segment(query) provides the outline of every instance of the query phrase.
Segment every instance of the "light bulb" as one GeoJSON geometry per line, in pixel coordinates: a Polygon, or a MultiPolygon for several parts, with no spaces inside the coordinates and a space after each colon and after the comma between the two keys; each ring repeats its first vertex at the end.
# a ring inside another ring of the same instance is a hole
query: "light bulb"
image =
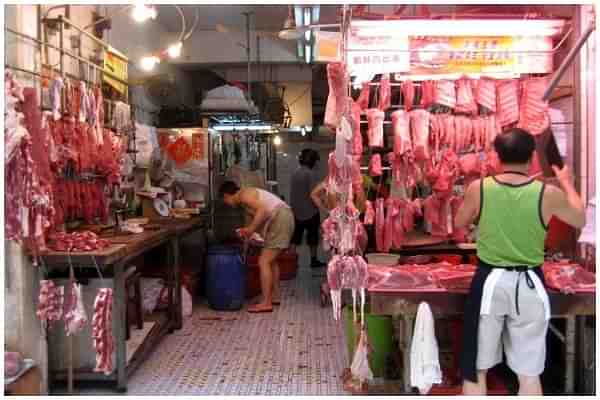
{"type": "Polygon", "coordinates": [[[301,136],[305,137],[304,136],[306,135],[306,131],[305,127],[302,127],[301,130],[301,136]]]}
{"type": "Polygon", "coordinates": [[[277,146],[281,145],[281,141],[282,143],[280,136],[276,135],[276,137],[275,135],[273,139],[273,143],[276,147],[277,146]]]}
{"type": "Polygon", "coordinates": [[[307,132],[312,132],[312,126],[306,126],[305,129],[307,132]]]}
{"type": "Polygon", "coordinates": [[[156,8],[146,6],[142,4],[142,5],[135,5],[132,12],[132,16],[136,22],[140,23],[144,22],[149,19],[155,19],[157,15],[156,8]]]}
{"type": "Polygon", "coordinates": [[[159,63],[160,61],[159,57],[153,56],[146,56],[148,57],[143,57],[140,62],[140,64],[141,68],[145,71],[150,71],[154,69],[155,65],[159,63]]]}
{"type": "Polygon", "coordinates": [[[178,42],[168,47],[167,51],[170,58],[176,58],[180,56],[183,43],[182,42],[178,42]]]}

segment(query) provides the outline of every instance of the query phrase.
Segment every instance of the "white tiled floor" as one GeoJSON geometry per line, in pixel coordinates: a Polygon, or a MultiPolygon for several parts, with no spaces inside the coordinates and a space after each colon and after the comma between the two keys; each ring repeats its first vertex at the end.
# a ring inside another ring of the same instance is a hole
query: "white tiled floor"
{"type": "Polygon", "coordinates": [[[307,256],[301,247],[301,266],[295,279],[282,282],[282,305],[271,314],[248,314],[245,309],[238,312],[215,312],[202,303],[194,308],[193,315],[185,321],[183,329],[167,336],[129,380],[128,394],[135,395],[287,395],[344,395],[341,385],[340,374],[348,365],[342,322],[333,321],[331,307],[321,308],[319,300],[319,285],[325,270],[310,270],[307,266],[307,256]],[[221,316],[221,320],[210,319],[221,316]]]}

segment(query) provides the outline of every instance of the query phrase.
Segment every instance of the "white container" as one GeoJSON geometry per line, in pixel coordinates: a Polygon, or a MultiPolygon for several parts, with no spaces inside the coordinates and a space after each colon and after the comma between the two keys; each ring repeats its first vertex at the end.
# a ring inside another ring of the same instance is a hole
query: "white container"
{"type": "Polygon", "coordinates": [[[366,255],[368,264],[371,264],[383,266],[394,266],[399,264],[400,260],[400,256],[395,254],[379,253],[370,253],[366,255]]]}

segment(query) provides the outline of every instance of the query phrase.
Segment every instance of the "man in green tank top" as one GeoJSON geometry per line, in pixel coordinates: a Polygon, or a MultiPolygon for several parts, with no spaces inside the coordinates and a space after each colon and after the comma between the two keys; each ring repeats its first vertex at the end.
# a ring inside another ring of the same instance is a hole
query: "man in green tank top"
{"type": "Polygon", "coordinates": [[[544,288],[541,267],[544,261],[544,242],[548,223],[553,215],[575,228],[582,228],[585,223],[584,205],[574,187],[568,167],[552,167],[561,188],[532,179],[527,174],[535,146],[535,140],[528,132],[515,128],[495,138],[494,147],[502,163],[504,173],[475,181],[466,189],[464,202],[456,217],[456,228],[462,228],[474,223],[478,225],[477,254],[480,261],[465,307],[465,332],[461,357],[461,368],[464,381],[462,393],[470,395],[485,395],[487,390],[486,381],[487,370],[501,362],[503,349],[509,367],[519,376],[519,395],[542,395],[542,390],[539,376],[545,366],[546,336],[550,314],[548,297],[544,288]]]}

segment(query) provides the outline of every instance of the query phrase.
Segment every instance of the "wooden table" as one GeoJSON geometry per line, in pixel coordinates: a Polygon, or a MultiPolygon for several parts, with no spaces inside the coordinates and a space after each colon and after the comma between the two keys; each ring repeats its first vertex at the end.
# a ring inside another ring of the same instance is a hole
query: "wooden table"
{"type": "MultiPolygon", "coordinates": [[[[72,253],[50,251],[43,254],[43,263],[49,272],[68,269],[70,262],[77,272],[77,268],[95,269],[97,264],[104,278],[113,279],[114,289],[113,314],[113,333],[116,344],[116,362],[115,371],[109,376],[91,371],[76,370],[74,374],[75,380],[101,381],[106,380],[115,381],[117,390],[124,393],[127,389],[127,377],[136,369],[164,335],[182,327],[181,286],[179,263],[179,245],[181,237],[204,226],[204,220],[200,218],[187,219],[160,218],[150,221],[147,230],[139,234],[120,234],[108,239],[113,245],[100,251],[72,253]],[[167,281],[169,302],[167,315],[158,318],[155,325],[136,352],[127,364],[125,329],[126,323],[126,298],[124,277],[128,263],[140,255],[161,245],[168,245],[168,258],[170,262],[167,281]]],[[[55,374],[58,379],[66,377],[67,373],[63,371],[55,374]]]]}
{"type": "Polygon", "coordinates": [[[433,237],[426,233],[418,231],[414,231],[406,234],[405,238],[401,249],[391,249],[390,253],[403,255],[407,256],[448,253],[464,255],[471,255],[476,253],[476,247],[475,243],[470,243],[458,244],[452,243],[447,239],[433,237]]]}
{"type": "MultiPolygon", "coordinates": [[[[412,393],[410,382],[410,348],[418,305],[423,301],[428,303],[435,318],[462,316],[467,292],[450,292],[444,289],[422,289],[420,290],[399,290],[391,291],[369,290],[371,302],[371,313],[378,315],[391,315],[395,320],[394,324],[403,358],[403,385],[406,393],[412,393]]],[[[565,345],[566,364],[564,385],[566,394],[574,393],[576,358],[575,342],[576,332],[576,316],[595,316],[595,293],[566,295],[548,289],[551,306],[552,318],[566,318],[566,333],[563,335],[550,324],[550,329],[559,336],[565,345]]]]}

